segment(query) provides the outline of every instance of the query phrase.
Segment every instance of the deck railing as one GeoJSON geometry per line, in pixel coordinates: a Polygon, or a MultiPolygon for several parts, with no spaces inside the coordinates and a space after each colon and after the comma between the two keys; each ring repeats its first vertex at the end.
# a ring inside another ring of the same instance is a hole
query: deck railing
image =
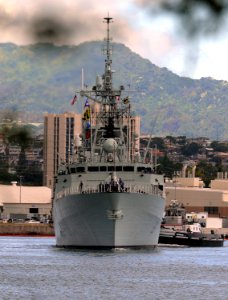
{"type": "Polygon", "coordinates": [[[125,184],[123,188],[119,187],[121,186],[113,187],[109,184],[85,184],[82,188],[79,184],[71,186],[71,187],[63,189],[63,190],[56,193],[56,198],[62,198],[62,197],[74,194],[83,194],[104,193],[115,193],[113,192],[122,193],[132,193],[145,194],[158,195],[162,196],[163,195],[163,191],[159,188],[161,186],[150,184],[133,183],[131,184],[125,184]]]}

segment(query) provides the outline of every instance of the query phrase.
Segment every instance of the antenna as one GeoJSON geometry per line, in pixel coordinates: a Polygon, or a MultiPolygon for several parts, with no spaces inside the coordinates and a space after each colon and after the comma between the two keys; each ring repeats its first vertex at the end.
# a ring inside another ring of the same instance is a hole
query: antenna
{"type": "Polygon", "coordinates": [[[108,61],[110,58],[111,53],[110,42],[110,33],[109,24],[112,22],[113,18],[109,17],[109,15],[108,13],[108,17],[106,17],[104,18],[105,22],[107,25],[107,34],[106,43],[106,47],[105,51],[107,56],[108,61]]]}
{"type": "Polygon", "coordinates": [[[84,87],[84,70],[82,67],[81,72],[81,88],[83,91],[84,87]]]}

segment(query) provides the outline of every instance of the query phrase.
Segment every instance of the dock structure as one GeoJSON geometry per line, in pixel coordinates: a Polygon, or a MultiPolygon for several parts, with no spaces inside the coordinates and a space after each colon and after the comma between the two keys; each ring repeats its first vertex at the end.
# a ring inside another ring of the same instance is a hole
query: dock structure
{"type": "Polygon", "coordinates": [[[15,236],[54,236],[54,229],[52,224],[34,223],[0,223],[0,236],[6,236],[4,235],[15,236]]]}

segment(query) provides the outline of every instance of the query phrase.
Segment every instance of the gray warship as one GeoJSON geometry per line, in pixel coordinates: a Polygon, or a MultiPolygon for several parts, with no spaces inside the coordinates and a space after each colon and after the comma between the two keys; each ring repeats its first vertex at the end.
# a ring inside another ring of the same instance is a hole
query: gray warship
{"type": "Polygon", "coordinates": [[[54,189],[53,206],[53,216],[56,241],[56,245],[60,247],[97,248],[143,247],[152,247],[157,246],[165,203],[163,188],[164,179],[162,175],[156,173],[156,168],[152,158],[148,158],[149,149],[142,154],[139,147],[139,137],[136,133],[136,120],[131,111],[130,99],[124,86],[113,88],[113,75],[111,55],[112,49],[110,34],[110,24],[113,18],[109,17],[104,18],[107,28],[107,35],[104,46],[105,62],[104,76],[97,76],[95,86],[83,88],[78,92],[80,98],[85,100],[85,106],[82,115],[82,135],[75,137],[75,152],[70,161],[63,163],[59,166],[54,189]]]}

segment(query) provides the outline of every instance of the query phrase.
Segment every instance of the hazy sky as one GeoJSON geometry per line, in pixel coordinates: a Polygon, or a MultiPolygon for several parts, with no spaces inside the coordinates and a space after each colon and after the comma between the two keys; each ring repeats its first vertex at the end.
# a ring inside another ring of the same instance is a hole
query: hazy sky
{"type": "Polygon", "coordinates": [[[53,42],[57,44],[71,44],[76,45],[81,42],[92,40],[104,39],[106,26],[102,23],[102,18],[108,15],[114,18],[114,22],[111,26],[111,35],[115,42],[122,42],[133,51],[148,59],[153,63],[161,67],[166,67],[177,74],[194,78],[208,77],[212,77],[216,79],[228,80],[228,61],[227,57],[228,45],[228,22],[221,23],[221,30],[215,34],[202,37],[196,40],[186,38],[178,25],[178,20],[173,16],[169,16],[163,13],[158,13],[152,14],[146,5],[148,1],[142,0],[25,0],[0,0],[0,43],[11,42],[21,45],[43,41],[44,42],[53,42]]]}

